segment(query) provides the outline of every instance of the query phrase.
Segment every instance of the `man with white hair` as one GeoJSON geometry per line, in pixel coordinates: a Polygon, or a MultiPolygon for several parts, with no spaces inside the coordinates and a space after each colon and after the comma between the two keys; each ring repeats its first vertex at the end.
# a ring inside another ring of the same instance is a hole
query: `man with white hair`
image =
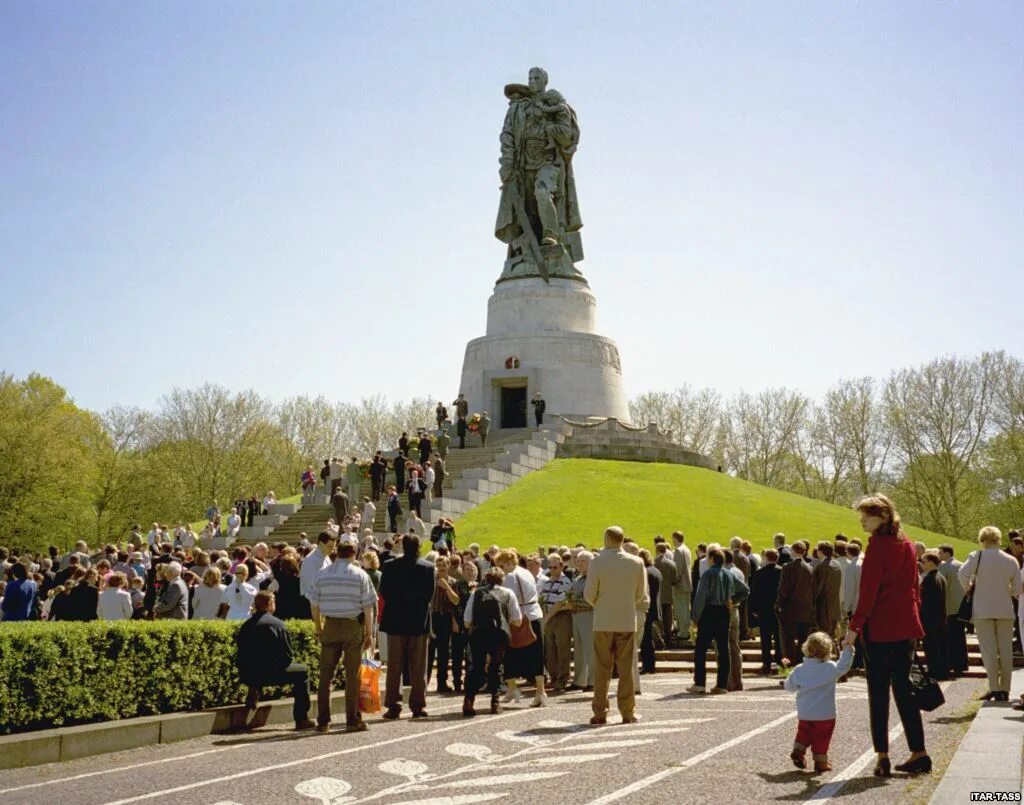
{"type": "Polygon", "coordinates": [[[158,619],[175,619],[186,620],[188,616],[188,592],[186,584],[181,577],[182,567],[176,560],[165,564],[163,572],[166,583],[153,609],[154,617],[158,619]]]}
{"type": "Polygon", "coordinates": [[[579,550],[575,555],[574,560],[577,576],[573,581],[570,593],[570,603],[572,615],[574,652],[573,657],[573,683],[566,689],[570,691],[580,690],[590,692],[594,690],[593,635],[594,609],[583,597],[590,565],[594,554],[585,550],[579,550]]]}
{"type": "Polygon", "coordinates": [[[241,517],[239,516],[237,508],[233,507],[227,519],[228,538],[233,540],[237,537],[241,527],[241,517]]]}

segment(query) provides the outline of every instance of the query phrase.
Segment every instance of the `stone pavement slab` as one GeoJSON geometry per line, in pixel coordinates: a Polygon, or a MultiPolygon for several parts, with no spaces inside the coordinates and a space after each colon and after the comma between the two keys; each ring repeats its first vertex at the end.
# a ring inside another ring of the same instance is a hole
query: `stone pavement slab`
{"type": "Polygon", "coordinates": [[[1011,704],[1017,693],[1024,691],[1024,669],[1013,672],[1011,703],[986,702],[978,711],[930,801],[934,805],[953,805],[978,801],[1001,801],[972,799],[971,795],[983,792],[1019,795],[1024,791],[1024,714],[1012,709],[1011,704]]]}

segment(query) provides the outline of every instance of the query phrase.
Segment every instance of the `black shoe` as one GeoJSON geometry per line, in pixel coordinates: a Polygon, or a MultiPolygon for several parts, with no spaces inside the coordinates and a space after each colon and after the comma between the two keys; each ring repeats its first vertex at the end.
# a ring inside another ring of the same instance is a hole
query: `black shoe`
{"type": "Polygon", "coordinates": [[[589,693],[594,691],[594,686],[590,685],[589,685],[584,688],[583,689],[584,692],[588,692],[589,693]]]}
{"type": "Polygon", "coordinates": [[[453,689],[449,685],[446,684],[442,685],[438,685],[437,690],[437,694],[449,694],[453,692],[453,689]]]}
{"type": "Polygon", "coordinates": [[[429,717],[427,712],[424,710],[421,710],[412,712],[412,719],[424,719],[429,717]]]}
{"type": "Polygon", "coordinates": [[[1005,691],[998,691],[996,696],[994,700],[1000,702],[1009,702],[1009,693],[1005,691]]]}
{"type": "Polygon", "coordinates": [[[994,691],[989,691],[978,698],[978,700],[983,701],[992,701],[997,699],[998,692],[994,691]]]}
{"type": "Polygon", "coordinates": [[[386,710],[382,716],[383,719],[388,720],[397,720],[400,716],[401,708],[397,707],[391,707],[386,710]]]}
{"type": "Polygon", "coordinates": [[[900,764],[895,767],[897,771],[910,774],[930,773],[932,769],[932,763],[931,759],[927,754],[917,759],[900,764]]]}
{"type": "Polygon", "coordinates": [[[368,730],[368,726],[364,720],[360,719],[359,720],[346,724],[345,733],[363,732],[368,730]]]}
{"type": "Polygon", "coordinates": [[[878,759],[873,773],[876,777],[891,777],[891,766],[889,758],[878,759]]]}
{"type": "Polygon", "coordinates": [[[461,681],[454,682],[454,692],[458,694],[463,693],[463,685],[461,681]]]}

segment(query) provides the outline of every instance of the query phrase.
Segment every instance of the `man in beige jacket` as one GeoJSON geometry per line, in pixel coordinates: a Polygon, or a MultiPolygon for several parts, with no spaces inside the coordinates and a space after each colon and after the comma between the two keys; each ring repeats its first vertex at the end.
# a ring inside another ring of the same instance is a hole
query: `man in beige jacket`
{"type": "Polygon", "coordinates": [[[623,723],[635,723],[635,686],[634,682],[637,611],[647,611],[650,601],[645,569],[641,559],[625,553],[622,549],[624,534],[621,528],[612,525],[604,533],[605,549],[598,553],[591,563],[584,590],[584,598],[594,609],[593,635],[595,672],[592,725],[606,725],[609,706],[608,693],[613,667],[618,667],[617,704],[623,723]]]}

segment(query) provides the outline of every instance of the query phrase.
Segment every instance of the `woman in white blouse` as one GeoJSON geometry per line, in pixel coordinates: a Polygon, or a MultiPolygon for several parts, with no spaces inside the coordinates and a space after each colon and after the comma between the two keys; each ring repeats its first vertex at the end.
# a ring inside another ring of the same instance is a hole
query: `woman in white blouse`
{"type": "Polygon", "coordinates": [[[505,701],[520,701],[520,693],[517,686],[517,679],[521,677],[534,680],[536,684],[535,700],[530,705],[536,707],[546,706],[547,700],[544,687],[544,662],[542,624],[543,612],[539,602],[535,577],[526,569],[519,566],[517,552],[511,549],[498,553],[496,563],[505,572],[504,585],[515,595],[523,616],[528,620],[537,639],[528,646],[520,648],[507,648],[504,662],[506,682],[509,688],[505,701]]]}
{"type": "Polygon", "coordinates": [[[249,617],[258,589],[258,585],[271,576],[271,571],[263,565],[266,570],[261,570],[253,577],[253,583],[248,583],[249,571],[247,565],[240,563],[235,568],[233,582],[224,589],[218,613],[218,617],[230,620],[244,620],[249,617]]]}
{"type": "Polygon", "coordinates": [[[203,574],[201,584],[196,587],[193,596],[193,619],[202,620],[211,620],[217,618],[220,607],[224,597],[225,585],[221,583],[221,571],[215,567],[210,567],[203,574]]]}
{"type": "Polygon", "coordinates": [[[113,573],[108,577],[106,588],[99,594],[97,602],[97,615],[99,619],[105,621],[128,620],[132,618],[133,608],[131,597],[129,593],[125,588],[126,584],[126,576],[121,573],[113,573]]]}
{"type": "Polygon", "coordinates": [[[965,591],[973,584],[972,617],[988,679],[989,690],[981,699],[1008,702],[1013,666],[1013,600],[1021,594],[1021,571],[1016,559],[1000,550],[1002,535],[999,529],[988,525],[979,532],[978,540],[982,549],[972,553],[958,571],[958,578],[965,591]]]}

